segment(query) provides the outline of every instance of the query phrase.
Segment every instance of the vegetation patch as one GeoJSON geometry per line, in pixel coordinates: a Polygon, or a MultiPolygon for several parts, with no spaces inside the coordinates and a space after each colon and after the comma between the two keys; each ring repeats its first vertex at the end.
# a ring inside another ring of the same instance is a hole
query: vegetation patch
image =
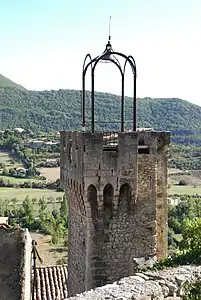
{"type": "Polygon", "coordinates": [[[12,188],[0,188],[0,199],[8,200],[14,198],[15,198],[20,201],[23,201],[26,196],[28,196],[31,198],[37,198],[35,199],[43,198],[46,200],[51,199],[51,197],[55,198],[59,197],[63,197],[64,193],[62,192],[58,192],[51,190],[43,190],[30,188],[24,189],[18,188],[20,189],[12,188]]]}
{"type": "Polygon", "coordinates": [[[172,195],[201,195],[201,185],[196,186],[188,185],[184,186],[180,185],[174,185],[172,184],[168,190],[168,194],[171,196],[172,195]]]}
{"type": "MultiPolygon", "coordinates": [[[[0,213],[1,216],[9,216],[9,223],[12,227],[18,225],[23,228],[27,228],[31,231],[36,230],[40,231],[45,234],[49,234],[52,236],[52,240],[51,240],[53,244],[60,244],[62,238],[66,237],[68,226],[68,217],[67,202],[65,196],[63,196],[54,208],[49,209],[47,205],[47,200],[41,198],[38,200],[34,198],[32,199],[28,197],[25,198],[20,205],[17,203],[17,199],[13,199],[9,201],[5,201],[1,200],[0,213]]],[[[53,203],[55,203],[55,198],[53,203]]]]}
{"type": "Polygon", "coordinates": [[[8,152],[4,151],[1,151],[0,149],[0,171],[3,171],[3,169],[7,168],[7,169],[20,167],[23,165],[19,162],[16,162],[10,155],[8,152]]]}
{"type": "Polygon", "coordinates": [[[16,185],[20,184],[25,183],[23,182],[30,183],[30,185],[33,181],[37,183],[39,183],[44,182],[40,179],[36,178],[26,178],[18,177],[6,176],[0,175],[0,182],[4,182],[14,184],[18,184],[16,185]]]}
{"type": "Polygon", "coordinates": [[[185,283],[183,288],[184,294],[185,295],[181,298],[184,300],[200,300],[201,298],[201,280],[198,280],[194,282],[187,282],[185,283]]]}
{"type": "MultiPolygon", "coordinates": [[[[2,88],[0,90],[0,128],[5,129],[12,129],[16,127],[20,127],[34,131],[42,131],[81,130],[81,109],[80,90],[36,91],[32,91],[22,90],[18,88],[2,88]]],[[[163,99],[144,98],[142,99],[137,99],[137,123],[138,127],[151,127],[157,130],[172,130],[173,142],[178,144],[195,145],[201,145],[201,139],[200,135],[201,121],[200,117],[201,113],[201,107],[180,99],[170,98],[163,99]]],[[[98,130],[110,130],[115,131],[119,129],[120,111],[120,96],[114,95],[107,93],[101,93],[95,92],[95,112],[96,126],[98,130]]],[[[132,112],[132,98],[126,97],[125,113],[126,117],[125,123],[126,128],[131,128],[132,112]]],[[[90,102],[86,102],[87,120],[87,126],[90,126],[90,102]]],[[[85,97],[89,99],[91,93],[87,92],[85,97]]]]}

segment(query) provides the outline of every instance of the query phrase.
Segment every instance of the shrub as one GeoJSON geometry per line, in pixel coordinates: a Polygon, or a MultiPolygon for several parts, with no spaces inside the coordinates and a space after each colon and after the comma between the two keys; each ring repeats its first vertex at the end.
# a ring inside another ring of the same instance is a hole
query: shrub
{"type": "Polygon", "coordinates": [[[182,179],[182,180],[179,181],[178,185],[182,186],[186,186],[187,184],[187,182],[186,181],[182,179]]]}
{"type": "Polygon", "coordinates": [[[183,287],[184,289],[184,293],[183,300],[200,300],[201,298],[201,280],[198,280],[194,282],[187,282],[186,285],[185,283],[183,287]]]}
{"type": "Polygon", "coordinates": [[[180,244],[180,249],[184,251],[185,252],[196,253],[200,253],[201,255],[201,218],[196,218],[195,220],[191,221],[189,221],[188,225],[184,231],[182,235],[183,237],[183,239],[180,244]]]}

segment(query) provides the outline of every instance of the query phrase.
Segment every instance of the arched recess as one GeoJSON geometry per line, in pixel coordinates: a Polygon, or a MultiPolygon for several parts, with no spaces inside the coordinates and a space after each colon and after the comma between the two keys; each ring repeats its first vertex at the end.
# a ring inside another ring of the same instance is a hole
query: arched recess
{"type": "Polygon", "coordinates": [[[128,213],[129,210],[131,205],[131,188],[129,184],[127,183],[126,183],[121,186],[119,195],[118,212],[119,214],[123,214],[128,213]]]}
{"type": "Polygon", "coordinates": [[[112,185],[111,184],[107,184],[104,188],[103,193],[103,197],[104,211],[103,220],[104,218],[104,223],[106,227],[108,226],[110,221],[112,217],[113,198],[114,194],[114,190],[112,185]]]}
{"type": "Polygon", "coordinates": [[[87,190],[87,196],[89,203],[90,201],[91,207],[91,217],[93,221],[94,225],[96,225],[98,221],[98,209],[97,194],[97,190],[95,186],[91,184],[91,186],[90,184],[87,190]]]}

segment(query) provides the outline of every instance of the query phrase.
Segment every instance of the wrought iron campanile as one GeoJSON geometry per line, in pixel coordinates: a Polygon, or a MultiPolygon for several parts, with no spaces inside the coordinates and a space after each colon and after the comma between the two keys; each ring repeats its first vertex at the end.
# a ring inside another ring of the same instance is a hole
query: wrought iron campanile
{"type": "Polygon", "coordinates": [[[104,52],[93,59],[87,54],[84,61],[82,77],[83,81],[83,97],[82,126],[88,125],[88,99],[85,103],[85,79],[87,70],[90,70],[92,86],[90,100],[91,106],[90,131],[86,133],[81,131],[61,131],[61,155],[60,159],[61,181],[66,193],[69,206],[68,226],[69,230],[68,251],[68,297],[74,296],[88,290],[118,281],[122,278],[134,275],[136,271],[135,258],[143,257],[163,259],[167,254],[168,234],[167,221],[168,217],[167,184],[167,153],[169,148],[170,136],[168,132],[159,132],[143,130],[136,130],[136,65],[132,56],[128,56],[112,50],[110,35],[104,52]],[[96,128],[94,109],[95,104],[94,85],[94,75],[97,64],[102,61],[111,62],[118,68],[121,75],[121,97],[119,103],[121,114],[118,121],[118,132],[94,132],[99,128],[103,129],[102,124],[96,128]],[[127,62],[133,73],[133,108],[130,104],[133,116],[131,133],[126,131],[128,119],[124,117],[124,90],[125,72],[127,62]]]}
{"type": "Polygon", "coordinates": [[[108,42],[104,51],[102,54],[92,59],[91,55],[87,54],[84,60],[83,66],[82,77],[82,126],[85,127],[86,125],[86,120],[85,109],[86,111],[85,102],[85,79],[88,68],[90,67],[91,71],[91,130],[93,134],[95,130],[94,110],[95,98],[94,83],[94,79],[95,71],[97,64],[101,61],[110,62],[116,65],[120,72],[121,76],[121,123],[120,121],[121,127],[121,132],[124,132],[124,96],[125,76],[126,66],[128,62],[130,66],[133,74],[133,99],[132,126],[132,130],[136,132],[136,75],[137,77],[136,70],[136,64],[134,58],[130,55],[126,56],[125,54],[115,51],[113,51],[111,43],[111,37],[109,33],[108,42]],[[119,62],[118,58],[124,59],[123,65],[119,62]],[[89,61],[87,64],[87,59],[89,61]]]}

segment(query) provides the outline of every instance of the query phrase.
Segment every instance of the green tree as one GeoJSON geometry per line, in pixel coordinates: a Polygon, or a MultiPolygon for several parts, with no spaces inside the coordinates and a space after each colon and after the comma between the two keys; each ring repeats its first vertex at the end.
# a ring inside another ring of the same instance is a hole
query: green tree
{"type": "Polygon", "coordinates": [[[34,207],[33,203],[27,195],[24,201],[23,200],[22,206],[23,212],[22,210],[23,216],[21,219],[21,223],[22,227],[24,227],[31,228],[35,221],[35,214],[34,207]]]}
{"type": "Polygon", "coordinates": [[[178,185],[182,186],[186,186],[187,184],[187,182],[186,181],[182,179],[182,180],[179,181],[178,185]]]}
{"type": "Polygon", "coordinates": [[[40,198],[38,202],[39,208],[39,217],[43,215],[46,211],[47,205],[44,197],[43,197],[41,198],[40,198]]]}
{"type": "Polygon", "coordinates": [[[0,163],[0,169],[5,169],[5,164],[1,162],[0,163]]]}
{"type": "Polygon", "coordinates": [[[5,200],[1,199],[0,200],[1,203],[0,208],[0,216],[6,216],[7,206],[7,204],[5,200]]]}
{"type": "Polygon", "coordinates": [[[60,210],[60,215],[63,220],[64,220],[64,224],[67,229],[68,225],[68,211],[67,200],[65,195],[64,193],[63,199],[61,203],[60,210]]]}
{"type": "Polygon", "coordinates": [[[195,220],[189,222],[188,225],[184,231],[182,235],[183,235],[183,239],[179,248],[185,252],[187,251],[188,252],[197,254],[201,254],[201,220],[200,218],[196,218],[195,220]]]}
{"type": "Polygon", "coordinates": [[[9,174],[9,170],[5,168],[4,170],[3,168],[2,175],[4,176],[8,176],[9,174]]]}

